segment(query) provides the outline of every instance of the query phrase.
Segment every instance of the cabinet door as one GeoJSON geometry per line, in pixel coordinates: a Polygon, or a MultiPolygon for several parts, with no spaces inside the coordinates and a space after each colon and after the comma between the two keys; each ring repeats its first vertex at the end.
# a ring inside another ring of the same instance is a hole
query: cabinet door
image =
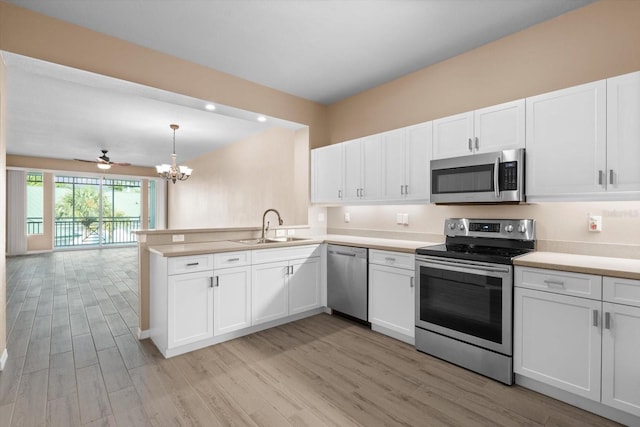
{"type": "Polygon", "coordinates": [[[313,156],[313,174],[312,172],[313,186],[314,202],[331,202],[340,201],[342,197],[343,159],[343,147],[340,143],[312,150],[313,156]]]}
{"type": "Polygon", "coordinates": [[[289,315],[307,311],[321,306],[320,295],[320,257],[315,257],[304,260],[295,260],[290,262],[290,266],[292,272],[289,276],[289,315]]]}
{"type": "Polygon", "coordinates": [[[533,97],[526,100],[526,155],[527,197],[566,199],[578,195],[601,193],[605,192],[606,146],[606,84],[604,80],[533,97]]]}
{"type": "Polygon", "coordinates": [[[439,119],[433,121],[433,159],[437,159],[469,155],[473,153],[473,111],[439,119]]]}
{"type": "Polygon", "coordinates": [[[191,273],[169,276],[168,282],[168,349],[213,337],[213,304],[212,271],[206,272],[191,273]]]}
{"type": "Polygon", "coordinates": [[[214,336],[242,329],[251,326],[251,266],[221,269],[215,272],[214,287],[214,336]]]}
{"type": "Polygon", "coordinates": [[[344,192],[343,197],[343,201],[359,200],[362,184],[363,161],[361,147],[361,140],[354,140],[342,143],[344,152],[344,177],[343,186],[344,192]]]}
{"type": "Polygon", "coordinates": [[[428,122],[407,129],[406,134],[405,172],[406,180],[405,195],[406,199],[415,200],[428,200],[430,195],[430,163],[432,147],[432,122],[428,122]]]}
{"type": "Polygon", "coordinates": [[[609,192],[640,191],[640,119],[640,71],[607,80],[607,187],[609,192]]]}
{"type": "Polygon", "coordinates": [[[415,333],[415,304],[414,271],[373,264],[369,264],[369,322],[414,339],[415,333]]]}
{"type": "Polygon", "coordinates": [[[365,200],[378,200],[381,196],[382,179],[381,168],[381,139],[380,135],[374,135],[362,139],[361,144],[363,164],[362,165],[362,181],[360,199],[365,200]]]}
{"type": "Polygon", "coordinates": [[[601,302],[582,298],[561,295],[515,287],[514,312],[514,371],[519,374],[596,401],[600,400],[601,339],[600,314],[601,302]]]}
{"type": "Polygon", "coordinates": [[[406,157],[405,152],[405,129],[399,129],[383,134],[382,139],[382,158],[384,182],[383,187],[383,198],[389,200],[402,200],[405,196],[405,161],[406,157]]]}
{"type": "Polygon", "coordinates": [[[493,152],[511,149],[521,148],[525,148],[525,99],[515,101],[494,106],[474,111],[474,141],[473,139],[474,152],[479,153],[493,152]]]}
{"type": "Polygon", "coordinates": [[[288,262],[277,262],[252,266],[251,282],[252,290],[252,315],[253,325],[256,325],[287,316],[288,312],[288,303],[287,274],[289,266],[288,262]]]}
{"type": "Polygon", "coordinates": [[[640,355],[640,308],[617,304],[603,303],[603,309],[605,316],[602,347],[602,403],[633,414],[640,417],[640,355]],[[607,313],[610,320],[606,321],[607,313]]]}

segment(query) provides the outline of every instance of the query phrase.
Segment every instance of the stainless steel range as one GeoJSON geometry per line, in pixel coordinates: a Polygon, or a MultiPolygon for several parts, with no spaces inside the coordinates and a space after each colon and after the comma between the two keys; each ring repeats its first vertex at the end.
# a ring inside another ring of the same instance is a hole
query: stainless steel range
{"type": "Polygon", "coordinates": [[[513,325],[513,258],[535,250],[535,221],[531,220],[450,218],[445,220],[445,244],[416,249],[416,349],[451,362],[507,384],[513,384],[512,341],[513,325]]]}

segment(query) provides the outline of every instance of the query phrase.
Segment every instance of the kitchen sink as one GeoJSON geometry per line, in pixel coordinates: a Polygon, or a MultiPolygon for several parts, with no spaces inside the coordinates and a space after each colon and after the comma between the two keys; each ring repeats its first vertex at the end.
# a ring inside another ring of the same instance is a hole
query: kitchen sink
{"type": "Polygon", "coordinates": [[[231,240],[234,242],[250,245],[264,244],[273,243],[279,243],[294,242],[298,241],[309,240],[307,238],[295,237],[288,236],[290,237],[262,238],[243,239],[235,240],[231,240]]]}

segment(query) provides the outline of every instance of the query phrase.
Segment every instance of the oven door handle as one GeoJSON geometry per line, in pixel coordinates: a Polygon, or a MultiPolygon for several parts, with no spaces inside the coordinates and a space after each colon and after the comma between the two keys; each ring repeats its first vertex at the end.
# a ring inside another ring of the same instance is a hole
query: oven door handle
{"type": "Polygon", "coordinates": [[[466,262],[450,261],[445,261],[428,259],[426,260],[419,260],[422,262],[427,262],[431,264],[439,265],[447,267],[463,267],[471,269],[479,270],[483,271],[503,273],[509,273],[510,271],[508,268],[496,267],[481,265],[473,263],[466,262]]]}

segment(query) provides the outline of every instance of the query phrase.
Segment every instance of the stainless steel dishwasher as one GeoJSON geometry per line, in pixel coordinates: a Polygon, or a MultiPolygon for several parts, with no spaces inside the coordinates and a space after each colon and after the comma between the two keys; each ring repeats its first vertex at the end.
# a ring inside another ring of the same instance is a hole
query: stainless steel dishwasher
{"type": "Polygon", "coordinates": [[[367,248],[362,248],[334,245],[329,244],[327,248],[328,253],[327,260],[327,304],[331,309],[363,321],[368,322],[368,277],[367,272],[368,252],[367,248]]]}

